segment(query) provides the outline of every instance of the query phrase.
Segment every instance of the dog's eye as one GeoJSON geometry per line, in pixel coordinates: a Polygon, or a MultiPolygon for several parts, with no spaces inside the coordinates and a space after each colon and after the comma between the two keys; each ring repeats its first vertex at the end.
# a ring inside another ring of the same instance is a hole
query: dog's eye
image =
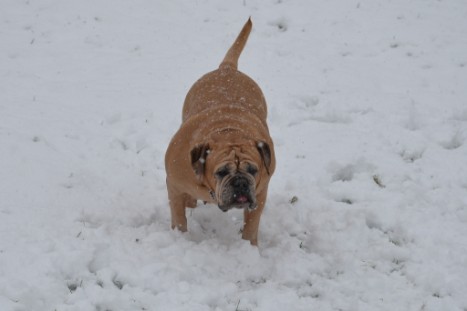
{"type": "Polygon", "coordinates": [[[247,169],[247,172],[252,175],[255,176],[257,174],[258,170],[255,166],[249,165],[247,169]]]}
{"type": "Polygon", "coordinates": [[[220,169],[216,172],[216,176],[220,178],[222,178],[228,175],[229,174],[229,170],[225,167],[220,169]]]}

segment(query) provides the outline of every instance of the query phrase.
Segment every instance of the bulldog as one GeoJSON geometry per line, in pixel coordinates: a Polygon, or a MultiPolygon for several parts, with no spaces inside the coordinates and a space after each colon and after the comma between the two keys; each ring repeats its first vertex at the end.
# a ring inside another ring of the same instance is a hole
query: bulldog
{"type": "Polygon", "coordinates": [[[265,98],[259,86],[248,76],[237,70],[238,59],[245,45],[252,28],[252,23],[250,18],[246,23],[217,70],[207,73],[194,83],[185,98],[182,115],[182,123],[169,144],[165,158],[167,190],[171,212],[171,227],[183,232],[187,231],[187,221],[184,208],[196,208],[197,200],[217,204],[220,209],[225,212],[233,208],[244,209],[244,224],[242,232],[242,238],[250,241],[252,245],[257,245],[260,217],[266,202],[269,181],[275,169],[275,157],[273,144],[266,121],[267,109],[265,98]]]}

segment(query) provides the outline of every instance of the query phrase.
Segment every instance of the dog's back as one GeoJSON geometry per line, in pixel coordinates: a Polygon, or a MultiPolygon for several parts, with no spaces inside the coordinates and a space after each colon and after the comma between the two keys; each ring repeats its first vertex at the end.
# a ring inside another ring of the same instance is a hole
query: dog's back
{"type": "Polygon", "coordinates": [[[183,123],[192,116],[201,113],[210,113],[210,110],[217,109],[221,106],[244,110],[254,114],[265,122],[266,121],[267,111],[264,95],[258,85],[250,78],[237,70],[238,64],[238,59],[246,43],[252,28],[252,22],[249,18],[237,38],[225,56],[218,69],[207,74],[200,78],[190,89],[185,99],[183,110],[183,123]]]}

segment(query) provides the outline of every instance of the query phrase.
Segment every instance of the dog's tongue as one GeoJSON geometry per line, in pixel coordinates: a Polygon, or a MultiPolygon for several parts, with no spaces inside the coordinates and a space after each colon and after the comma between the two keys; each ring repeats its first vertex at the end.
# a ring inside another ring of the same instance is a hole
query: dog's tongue
{"type": "Polygon", "coordinates": [[[239,203],[243,203],[241,204],[248,202],[248,200],[247,196],[243,195],[241,195],[237,197],[237,202],[239,203]]]}

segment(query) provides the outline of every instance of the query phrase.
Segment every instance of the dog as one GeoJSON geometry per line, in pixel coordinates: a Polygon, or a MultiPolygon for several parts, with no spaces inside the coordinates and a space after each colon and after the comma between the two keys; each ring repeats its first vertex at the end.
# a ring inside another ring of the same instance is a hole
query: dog
{"type": "Polygon", "coordinates": [[[225,56],[218,69],[206,74],[196,81],[187,94],[184,102],[181,125],[169,144],[165,158],[167,190],[171,212],[171,228],[187,232],[187,221],[184,208],[196,208],[197,200],[217,204],[220,209],[225,212],[233,208],[244,209],[244,224],[241,237],[256,246],[258,242],[258,230],[261,214],[265,206],[269,181],[275,170],[275,157],[273,144],[266,121],[267,115],[267,105],[260,87],[248,76],[237,70],[239,57],[246,43],[252,28],[252,22],[249,18],[235,41],[225,56]]]}

